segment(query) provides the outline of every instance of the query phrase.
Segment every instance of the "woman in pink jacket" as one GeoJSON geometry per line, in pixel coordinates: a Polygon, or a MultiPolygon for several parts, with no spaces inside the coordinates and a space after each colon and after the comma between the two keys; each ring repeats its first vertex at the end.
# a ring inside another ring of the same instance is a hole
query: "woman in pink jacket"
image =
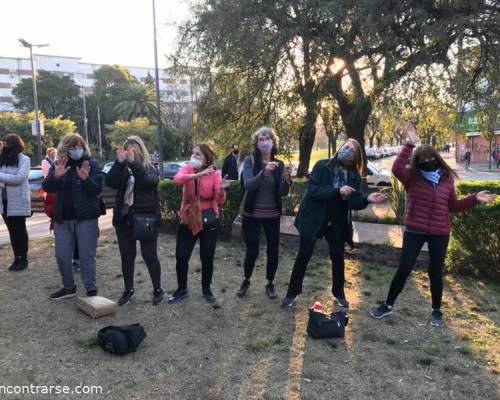
{"type": "Polygon", "coordinates": [[[222,179],[220,172],[216,170],[213,164],[215,154],[208,144],[200,144],[193,148],[190,162],[181,168],[174,177],[175,184],[183,186],[182,204],[179,213],[181,223],[178,230],[176,248],[176,268],[178,288],[168,300],[169,304],[176,304],[188,297],[187,283],[188,271],[188,263],[197,240],[200,239],[200,257],[202,265],[202,296],[207,303],[216,302],[210,287],[213,273],[213,262],[217,238],[217,227],[220,214],[219,207],[227,199],[225,190],[231,183],[222,179]]]}
{"type": "Polygon", "coordinates": [[[392,171],[396,178],[403,183],[406,193],[406,206],[405,229],[403,240],[403,247],[398,269],[394,277],[385,303],[372,309],[370,313],[373,317],[379,319],[391,314],[396,299],[402,290],[419,254],[424,243],[428,243],[429,259],[429,266],[428,271],[432,301],[431,325],[439,327],[444,325],[442,314],[440,310],[443,287],[443,270],[450,232],[450,213],[464,211],[473,207],[480,202],[487,203],[494,200],[495,195],[484,191],[469,195],[459,201],[456,196],[454,181],[458,176],[446,163],[436,150],[432,146],[425,144],[418,147],[412,155],[412,151],[418,140],[415,128],[410,122],[405,128],[406,142],[393,164],[392,171]]]}

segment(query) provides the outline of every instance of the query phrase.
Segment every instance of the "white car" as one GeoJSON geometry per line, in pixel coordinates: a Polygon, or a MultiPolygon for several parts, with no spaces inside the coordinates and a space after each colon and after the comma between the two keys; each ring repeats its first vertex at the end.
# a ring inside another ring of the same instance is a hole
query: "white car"
{"type": "Polygon", "coordinates": [[[370,162],[367,162],[367,182],[369,186],[391,186],[391,175],[389,171],[382,170],[380,169],[370,162]]]}

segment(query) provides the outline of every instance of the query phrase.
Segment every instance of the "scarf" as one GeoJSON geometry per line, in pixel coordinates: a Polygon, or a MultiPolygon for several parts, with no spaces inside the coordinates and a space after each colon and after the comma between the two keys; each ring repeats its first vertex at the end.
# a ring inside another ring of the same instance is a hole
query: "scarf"
{"type": "Polygon", "coordinates": [[[135,178],[133,175],[131,170],[127,167],[128,173],[129,171],[129,176],[126,185],[126,187],[124,195],[124,208],[129,209],[134,203],[134,194],[135,178]]]}
{"type": "Polygon", "coordinates": [[[420,171],[424,178],[430,182],[431,182],[434,187],[438,184],[442,174],[442,172],[440,168],[434,171],[426,171],[420,170],[420,171]]]}

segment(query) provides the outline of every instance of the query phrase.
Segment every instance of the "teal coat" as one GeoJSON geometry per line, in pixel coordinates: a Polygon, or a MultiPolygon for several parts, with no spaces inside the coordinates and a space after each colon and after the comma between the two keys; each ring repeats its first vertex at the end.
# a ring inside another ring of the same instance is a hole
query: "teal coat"
{"type": "Polygon", "coordinates": [[[348,215],[348,210],[358,210],[366,208],[368,204],[367,198],[360,192],[361,178],[357,171],[350,171],[346,184],[352,187],[357,191],[352,193],[348,200],[343,200],[340,195],[340,189],[334,187],[335,176],[338,172],[339,161],[334,158],[333,159],[319,160],[315,165],[309,178],[308,189],[301,203],[299,211],[294,223],[300,234],[312,242],[321,236],[321,231],[325,221],[328,202],[334,202],[334,206],[342,207],[346,211],[343,220],[339,225],[344,229],[344,240],[348,242],[352,241],[352,227],[348,215]]]}

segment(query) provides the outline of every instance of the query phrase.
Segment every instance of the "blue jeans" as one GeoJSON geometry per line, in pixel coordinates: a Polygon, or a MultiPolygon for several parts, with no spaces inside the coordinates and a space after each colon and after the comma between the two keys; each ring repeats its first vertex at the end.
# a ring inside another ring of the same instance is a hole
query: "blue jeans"
{"type": "Polygon", "coordinates": [[[70,290],[75,286],[73,274],[72,260],[76,243],[78,244],[80,263],[80,273],[83,284],[86,290],[96,290],[96,254],[97,240],[99,235],[98,220],[94,219],[81,221],[73,220],[66,220],[61,223],[54,223],[55,247],[56,258],[62,278],[63,287],[70,290]]]}

